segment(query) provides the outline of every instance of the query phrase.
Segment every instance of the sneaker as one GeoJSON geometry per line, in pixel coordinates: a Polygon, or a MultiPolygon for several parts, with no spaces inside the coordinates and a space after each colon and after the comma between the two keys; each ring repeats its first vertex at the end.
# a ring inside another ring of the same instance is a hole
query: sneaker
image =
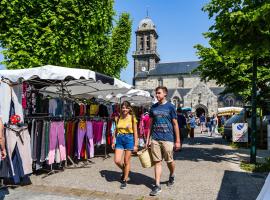
{"type": "Polygon", "coordinates": [[[127,181],[123,180],[121,182],[120,189],[125,189],[127,186],[127,181]]]}
{"type": "Polygon", "coordinates": [[[160,186],[157,185],[155,186],[154,187],[150,193],[150,196],[155,196],[159,194],[157,193],[160,193],[162,191],[160,186]]]}
{"type": "Polygon", "coordinates": [[[124,179],[124,173],[122,173],[121,176],[121,181],[125,180],[124,179]]]}
{"type": "Polygon", "coordinates": [[[167,184],[168,187],[170,187],[174,185],[175,181],[175,176],[171,176],[170,175],[169,180],[167,184]]]}

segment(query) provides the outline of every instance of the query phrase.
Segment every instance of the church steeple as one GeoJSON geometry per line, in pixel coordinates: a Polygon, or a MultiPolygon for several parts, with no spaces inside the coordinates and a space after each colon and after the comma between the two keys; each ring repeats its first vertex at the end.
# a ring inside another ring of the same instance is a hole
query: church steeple
{"type": "Polygon", "coordinates": [[[157,52],[157,41],[158,37],[155,25],[148,15],[148,9],[147,12],[147,17],[140,21],[138,28],[136,32],[136,50],[133,54],[134,62],[134,78],[138,72],[147,71],[148,71],[155,68],[156,63],[160,62],[160,58],[157,52]]]}

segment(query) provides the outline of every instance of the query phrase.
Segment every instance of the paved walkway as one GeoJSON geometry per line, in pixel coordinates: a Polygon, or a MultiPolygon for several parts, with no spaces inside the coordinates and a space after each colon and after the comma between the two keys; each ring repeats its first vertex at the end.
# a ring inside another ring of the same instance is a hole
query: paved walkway
{"type": "MultiPolygon", "coordinates": [[[[254,200],[260,192],[267,174],[253,174],[242,171],[239,167],[239,160],[235,150],[231,149],[221,137],[210,138],[206,135],[196,134],[196,139],[187,139],[184,144],[183,150],[175,155],[176,163],[177,167],[176,172],[176,183],[174,187],[169,188],[165,185],[169,174],[164,162],[163,168],[162,183],[162,192],[158,197],[159,199],[196,200],[229,200],[233,199],[242,200],[254,200]]],[[[33,185],[25,187],[21,187],[15,190],[9,189],[9,195],[5,195],[7,200],[14,199],[26,199],[31,200],[40,199],[44,200],[55,199],[61,200],[88,199],[153,199],[148,196],[154,182],[153,175],[153,168],[149,169],[143,169],[137,157],[132,157],[132,170],[128,187],[124,190],[119,189],[120,170],[117,169],[113,162],[112,158],[107,159],[97,158],[93,159],[94,163],[91,168],[73,169],[68,169],[63,172],[44,178],[42,176],[32,176],[33,185]]]]}

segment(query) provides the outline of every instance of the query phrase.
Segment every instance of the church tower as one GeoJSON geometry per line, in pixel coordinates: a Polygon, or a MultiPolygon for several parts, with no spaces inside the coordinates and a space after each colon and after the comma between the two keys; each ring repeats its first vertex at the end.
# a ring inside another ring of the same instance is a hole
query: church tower
{"type": "Polygon", "coordinates": [[[157,42],[158,36],[156,30],[156,28],[152,20],[148,17],[144,18],[146,19],[141,20],[141,21],[138,28],[136,32],[136,50],[133,54],[134,62],[134,78],[138,72],[141,72],[148,71],[155,68],[156,62],[157,64],[160,60],[159,54],[157,52],[157,42]]]}

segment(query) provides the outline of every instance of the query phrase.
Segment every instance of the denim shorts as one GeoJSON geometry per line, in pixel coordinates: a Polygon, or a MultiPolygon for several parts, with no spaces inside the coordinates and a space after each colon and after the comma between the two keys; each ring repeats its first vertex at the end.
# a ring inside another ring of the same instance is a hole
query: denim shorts
{"type": "Polygon", "coordinates": [[[116,138],[116,143],[115,148],[117,149],[128,150],[133,151],[134,147],[134,134],[118,134],[116,138]]]}

